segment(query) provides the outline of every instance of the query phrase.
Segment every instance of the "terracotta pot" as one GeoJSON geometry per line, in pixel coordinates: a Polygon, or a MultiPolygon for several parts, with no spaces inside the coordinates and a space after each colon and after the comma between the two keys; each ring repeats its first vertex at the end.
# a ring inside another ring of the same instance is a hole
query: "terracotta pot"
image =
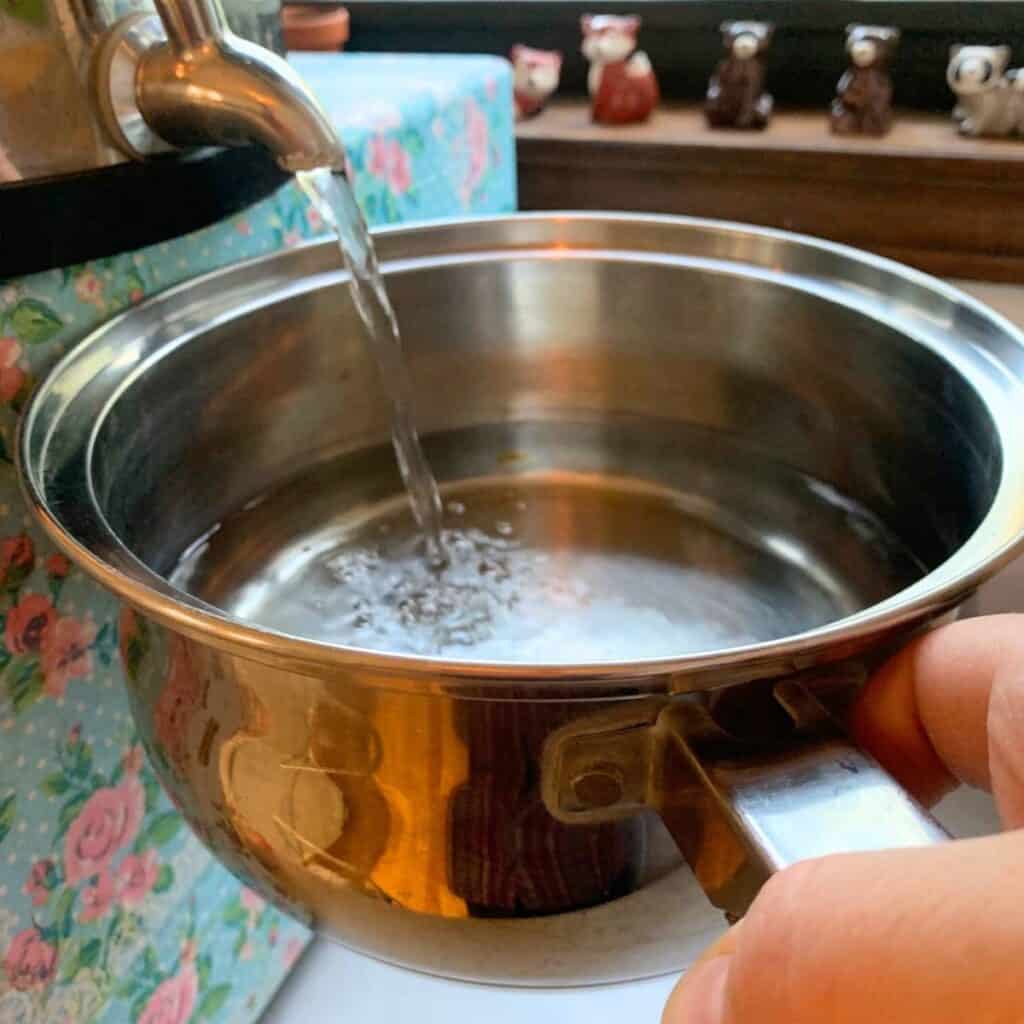
{"type": "Polygon", "coordinates": [[[311,51],[341,51],[349,37],[349,14],[346,8],[306,4],[286,4],[282,10],[282,21],[285,44],[288,50],[311,51]]]}

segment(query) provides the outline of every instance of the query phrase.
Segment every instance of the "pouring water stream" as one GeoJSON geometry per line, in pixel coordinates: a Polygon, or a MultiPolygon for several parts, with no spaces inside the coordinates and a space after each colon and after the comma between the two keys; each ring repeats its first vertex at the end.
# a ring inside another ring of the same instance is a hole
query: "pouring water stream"
{"type": "Polygon", "coordinates": [[[403,355],[399,326],[380,273],[373,241],[350,186],[342,175],[333,173],[328,167],[297,173],[297,183],[326,223],[336,231],[345,267],[349,274],[351,295],[364,329],[366,340],[375,359],[391,406],[392,438],[399,468],[416,522],[424,536],[429,563],[443,564],[446,558],[442,538],[442,510],[437,484],[426,458],[414,424],[412,384],[403,355]]]}

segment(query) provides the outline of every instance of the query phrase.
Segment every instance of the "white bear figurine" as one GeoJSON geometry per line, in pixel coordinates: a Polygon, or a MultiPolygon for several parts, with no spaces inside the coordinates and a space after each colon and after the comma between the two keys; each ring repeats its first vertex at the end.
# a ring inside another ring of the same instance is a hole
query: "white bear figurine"
{"type": "Polygon", "coordinates": [[[952,115],[961,134],[972,136],[1005,136],[1024,133],[1024,76],[1019,69],[1007,69],[1011,54],[1009,46],[954,46],[951,50],[947,74],[948,84],[959,100],[952,115]]]}

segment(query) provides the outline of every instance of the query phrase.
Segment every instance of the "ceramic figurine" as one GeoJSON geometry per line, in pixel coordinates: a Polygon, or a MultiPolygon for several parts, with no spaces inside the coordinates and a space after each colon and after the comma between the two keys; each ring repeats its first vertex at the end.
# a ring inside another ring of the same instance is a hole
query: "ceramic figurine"
{"type": "Polygon", "coordinates": [[[899,42],[900,34],[898,28],[854,24],[847,27],[845,48],[851,65],[838,82],[836,98],[833,102],[830,115],[832,133],[847,135],[858,134],[880,136],[887,134],[891,127],[893,88],[888,68],[899,42]]]}
{"type": "Polygon", "coordinates": [[[761,130],[769,124],[774,100],[763,88],[765,75],[764,56],[770,45],[774,29],[771,23],[746,21],[725,21],[721,26],[723,41],[727,54],[717,67],[709,82],[705,106],[706,119],[710,127],[761,130]]]}
{"type": "Polygon", "coordinates": [[[563,56],[560,52],[535,49],[519,44],[512,48],[510,55],[514,74],[514,102],[516,119],[521,120],[538,114],[558,87],[563,56]]]}
{"type": "Polygon", "coordinates": [[[659,91],[654,71],[646,54],[635,50],[641,21],[637,16],[584,15],[581,21],[583,37],[582,52],[589,62],[588,87],[591,99],[592,117],[595,122],[617,124],[641,122],[648,118],[658,103],[659,91]]]}
{"type": "Polygon", "coordinates": [[[947,81],[958,100],[952,115],[961,134],[972,136],[1005,136],[1024,133],[1024,69],[1008,69],[1011,53],[1009,46],[957,46],[952,46],[947,73],[947,81]]]}

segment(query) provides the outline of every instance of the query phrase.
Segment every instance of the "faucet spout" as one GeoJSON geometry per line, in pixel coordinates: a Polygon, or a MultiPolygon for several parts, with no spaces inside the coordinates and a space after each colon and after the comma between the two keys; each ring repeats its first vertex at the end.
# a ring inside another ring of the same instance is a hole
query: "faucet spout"
{"type": "Polygon", "coordinates": [[[260,144],[270,151],[283,169],[291,173],[323,167],[342,172],[345,160],[343,147],[327,116],[294,70],[278,54],[239,38],[229,31],[217,0],[155,0],[161,26],[150,16],[148,25],[128,26],[125,32],[137,42],[109,47],[111,63],[132,61],[132,74],[111,72],[103,79],[111,90],[130,82],[131,102],[116,94],[106,106],[118,123],[116,134],[140,156],[157,148],[131,145],[139,133],[139,121],[158,139],[175,147],[260,144]],[[143,47],[136,40],[148,32],[151,43],[143,47]],[[134,136],[128,125],[134,117],[134,136]]]}

